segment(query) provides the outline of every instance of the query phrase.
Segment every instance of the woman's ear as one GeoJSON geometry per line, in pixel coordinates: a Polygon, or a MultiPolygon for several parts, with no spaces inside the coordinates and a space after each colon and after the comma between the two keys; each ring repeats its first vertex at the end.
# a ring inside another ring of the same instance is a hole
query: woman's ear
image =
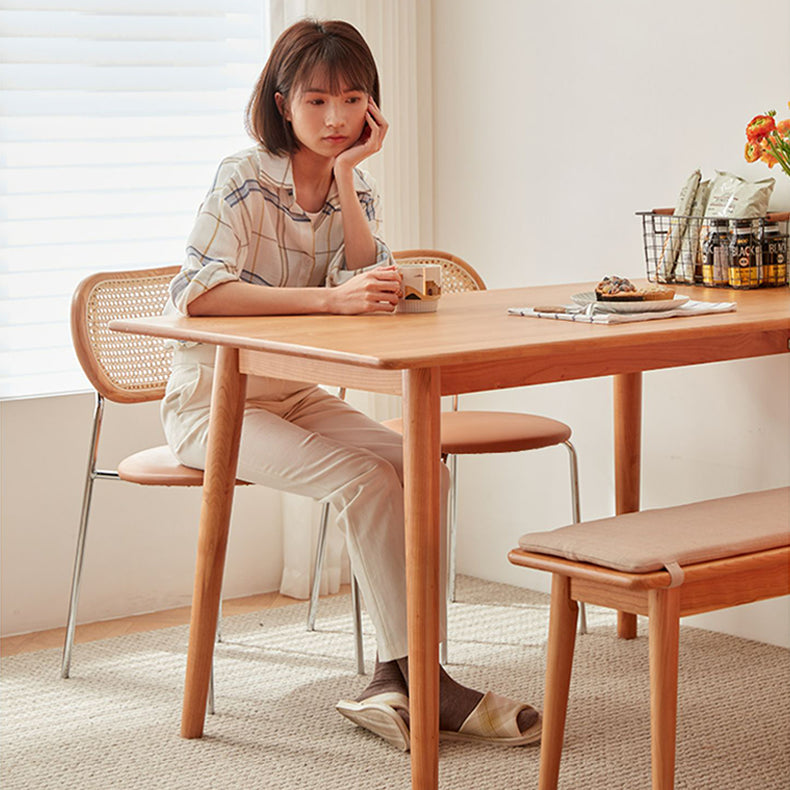
{"type": "Polygon", "coordinates": [[[287,108],[285,98],[280,92],[276,92],[274,97],[278,109],[281,115],[285,120],[290,122],[291,118],[287,108]]]}

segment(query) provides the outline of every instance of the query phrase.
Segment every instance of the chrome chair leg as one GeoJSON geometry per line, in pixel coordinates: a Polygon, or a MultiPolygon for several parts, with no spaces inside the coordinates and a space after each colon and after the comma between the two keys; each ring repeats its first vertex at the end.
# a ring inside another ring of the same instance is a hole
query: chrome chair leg
{"type": "MultiPolygon", "coordinates": [[[[315,622],[318,608],[321,576],[326,552],[326,538],[328,529],[329,503],[325,503],[322,508],[314,565],[314,576],[308,612],[307,630],[315,631],[315,622]]],[[[361,607],[358,583],[352,572],[351,592],[353,623],[357,669],[358,674],[365,675],[363,640],[361,622],[361,607]]]]}
{"type": "MultiPolygon", "coordinates": [[[[215,715],[215,695],[214,672],[214,656],[212,653],[212,660],[210,673],[207,706],[207,711],[209,715],[215,715]]],[[[217,621],[216,634],[216,642],[221,642],[222,599],[220,596],[217,621]]]]}
{"type": "MultiPolygon", "coordinates": [[[[456,455],[442,454],[442,461],[447,464],[450,474],[450,487],[447,517],[447,533],[446,554],[447,558],[446,573],[446,605],[456,601],[456,547],[458,504],[458,459],[456,455]]],[[[439,646],[439,660],[442,665],[446,665],[448,661],[448,642],[446,638],[439,646]]],[[[457,410],[457,397],[456,395],[455,409],[457,410]]]]}
{"type": "Polygon", "coordinates": [[[75,630],[78,604],[87,530],[92,498],[94,481],[99,477],[117,477],[117,473],[103,472],[97,473],[96,469],[97,451],[104,410],[104,399],[97,392],[94,410],[92,430],[82,503],[81,514],[73,570],[69,606],[61,668],[61,678],[69,678],[75,630]]]}
{"type": "Polygon", "coordinates": [[[355,640],[355,653],[357,668],[357,675],[366,675],[363,642],[361,616],[361,599],[358,582],[352,572],[351,589],[351,593],[353,624],[353,628],[355,640]]]}
{"type": "MultiPolygon", "coordinates": [[[[456,602],[456,553],[457,531],[458,501],[458,485],[457,456],[447,455],[447,461],[451,475],[451,492],[449,505],[448,524],[448,602],[456,602]]],[[[564,444],[569,454],[571,486],[572,519],[573,523],[581,522],[579,483],[577,454],[572,443],[568,439],[564,444]]],[[[586,610],[584,603],[579,603],[579,634],[587,634],[586,610]]],[[[440,646],[440,661],[445,664],[447,660],[447,645],[445,641],[440,646]]]]}
{"type": "MultiPolygon", "coordinates": [[[[568,439],[564,444],[568,450],[569,454],[571,483],[572,501],[572,524],[580,523],[581,519],[577,454],[573,445],[568,439]]],[[[587,627],[586,608],[583,602],[579,604],[579,619],[578,632],[581,636],[587,634],[587,627]]]]}
{"type": "Polygon", "coordinates": [[[326,547],[326,539],[330,504],[328,502],[323,504],[322,508],[314,565],[314,576],[308,613],[307,630],[314,631],[318,605],[322,572],[325,557],[326,547]]]}
{"type": "Polygon", "coordinates": [[[458,461],[456,455],[447,455],[447,462],[451,476],[449,505],[448,510],[448,564],[447,597],[448,602],[456,602],[456,549],[458,506],[458,461]]]}

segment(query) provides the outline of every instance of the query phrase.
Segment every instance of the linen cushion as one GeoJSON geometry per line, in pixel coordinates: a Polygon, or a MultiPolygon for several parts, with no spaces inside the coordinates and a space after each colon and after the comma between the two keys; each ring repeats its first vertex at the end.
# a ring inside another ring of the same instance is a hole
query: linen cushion
{"type": "Polygon", "coordinates": [[[790,486],[667,508],[648,510],[572,525],[549,531],[524,534],[519,541],[520,548],[526,551],[543,553],[632,573],[650,572],[676,565],[681,566],[769,549],[790,544],[790,486]]]}

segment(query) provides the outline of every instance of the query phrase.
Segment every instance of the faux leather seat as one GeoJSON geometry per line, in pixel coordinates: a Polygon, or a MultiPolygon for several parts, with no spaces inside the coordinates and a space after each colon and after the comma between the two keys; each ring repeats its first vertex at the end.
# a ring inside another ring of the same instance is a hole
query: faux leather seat
{"type": "MultiPolygon", "coordinates": [[[[543,416],[506,412],[466,410],[441,413],[440,441],[443,454],[456,455],[516,452],[543,448],[564,443],[571,438],[571,429],[564,423],[543,416]]],[[[387,420],[382,424],[402,434],[402,418],[387,420]]]]}
{"type": "MultiPolygon", "coordinates": [[[[118,476],[122,480],[143,485],[168,486],[202,486],[204,474],[202,470],[188,467],[179,463],[167,445],[162,445],[137,452],[123,459],[117,466],[118,476]]],[[[245,481],[237,480],[237,485],[248,485],[245,481]]]]}

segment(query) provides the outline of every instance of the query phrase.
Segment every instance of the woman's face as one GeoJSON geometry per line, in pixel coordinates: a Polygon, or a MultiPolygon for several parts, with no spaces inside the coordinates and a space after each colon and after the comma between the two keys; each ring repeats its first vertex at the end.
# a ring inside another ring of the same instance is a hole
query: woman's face
{"type": "Polygon", "coordinates": [[[342,81],[338,93],[331,93],[328,78],[311,77],[301,86],[293,91],[289,101],[285,102],[279,94],[277,101],[286,119],[291,122],[292,130],[300,146],[324,157],[333,158],[357,142],[366,126],[365,116],[368,108],[368,93],[362,90],[351,88],[342,81]]]}

